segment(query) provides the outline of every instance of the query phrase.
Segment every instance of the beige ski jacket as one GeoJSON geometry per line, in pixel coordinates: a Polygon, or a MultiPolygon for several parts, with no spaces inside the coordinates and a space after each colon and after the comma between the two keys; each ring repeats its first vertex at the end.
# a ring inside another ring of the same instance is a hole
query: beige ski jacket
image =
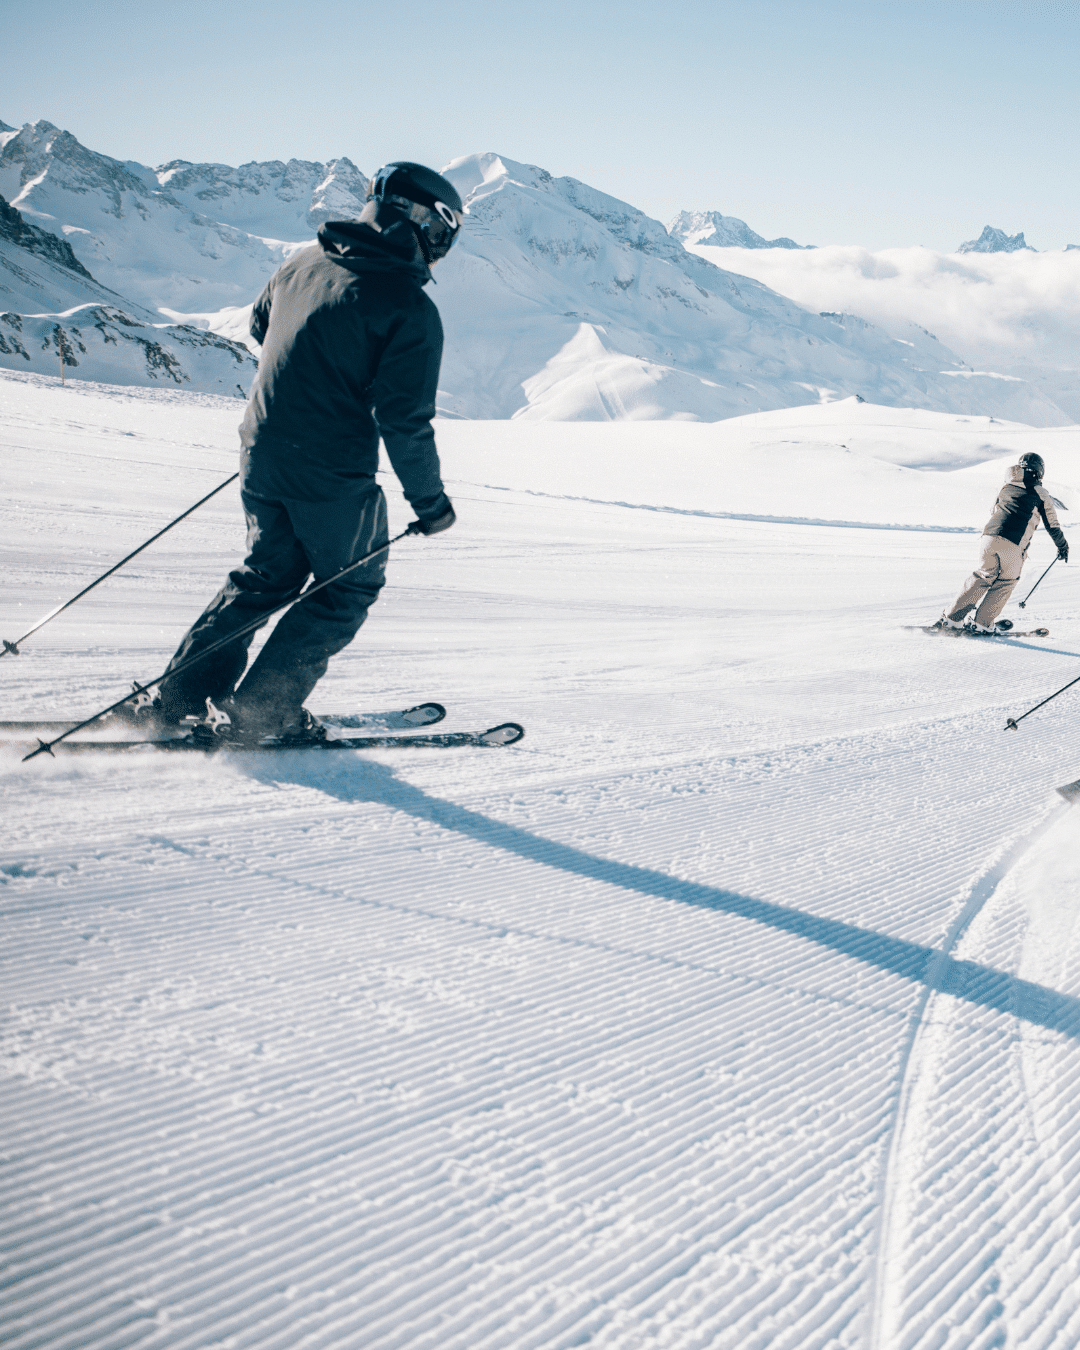
{"type": "Polygon", "coordinates": [[[1060,550],[1066,543],[1050,494],[1018,465],[1010,467],[1010,477],[998,495],[993,513],[982,534],[1004,538],[1017,545],[1025,554],[1041,517],[1048,532],[1060,550]]]}

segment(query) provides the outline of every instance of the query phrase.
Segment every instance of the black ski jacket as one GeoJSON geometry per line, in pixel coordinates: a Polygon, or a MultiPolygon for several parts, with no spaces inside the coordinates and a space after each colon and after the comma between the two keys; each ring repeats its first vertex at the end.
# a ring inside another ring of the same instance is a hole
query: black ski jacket
{"type": "Polygon", "coordinates": [[[1042,486],[1031,481],[1019,464],[1010,468],[1010,479],[998,494],[993,513],[982,534],[1006,538],[1026,552],[1040,518],[1059,549],[1065,545],[1065,538],[1055,511],[1052,497],[1042,486]]]}
{"type": "Polygon", "coordinates": [[[447,509],[432,425],[443,340],[439,311],[421,289],[431,277],[428,268],[387,245],[369,225],[329,221],[319,229],[317,243],[300,251],[276,272],[255,304],[249,330],[262,345],[259,367],[241,428],[243,488],[260,496],[322,502],[366,492],[375,480],[380,433],[408,501],[420,517],[431,519],[447,509]]]}

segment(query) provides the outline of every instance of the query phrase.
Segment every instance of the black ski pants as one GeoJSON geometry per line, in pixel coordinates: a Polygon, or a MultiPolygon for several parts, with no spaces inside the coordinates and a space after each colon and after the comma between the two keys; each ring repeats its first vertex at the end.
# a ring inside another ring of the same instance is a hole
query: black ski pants
{"type": "MultiPolygon", "coordinates": [[[[381,488],[374,482],[364,495],[323,502],[267,499],[246,491],[240,492],[248,524],[247,555],[184,638],[170,663],[170,670],[262,615],[264,624],[274,609],[299,593],[310,575],[322,582],[388,539],[386,504],[381,488]]],[[[271,729],[294,723],[302,704],[326,670],[329,658],[351,642],[385,582],[384,552],[311,598],[286,610],[241,683],[254,630],[236,639],[160,687],[162,707],[169,716],[203,715],[207,696],[216,702],[232,694],[244,716],[271,729]]]]}

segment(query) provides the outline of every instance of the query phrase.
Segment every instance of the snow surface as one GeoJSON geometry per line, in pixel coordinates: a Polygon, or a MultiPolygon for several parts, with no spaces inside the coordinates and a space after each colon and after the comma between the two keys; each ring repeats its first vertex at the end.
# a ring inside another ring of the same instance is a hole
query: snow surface
{"type": "MultiPolygon", "coordinates": [[[[693,245],[689,248],[722,268],[746,273],[810,309],[857,313],[901,340],[912,336],[897,326],[902,323],[921,325],[975,369],[1026,381],[1019,389],[1047,397],[1075,423],[1080,416],[1080,251],[943,254],[921,247],[872,251],[857,245],[829,246],[805,251],[716,248],[693,245]]],[[[985,405],[977,410],[1008,417],[1008,411],[985,405]]],[[[979,381],[986,390],[991,380],[979,381]]]]}
{"type": "MultiPolygon", "coordinates": [[[[449,534],[395,547],[383,600],[316,692],[316,710],[388,709],[435,697],[449,705],[448,730],[522,719],[529,735],[513,750],[35,759],[1,751],[3,936],[6,1343],[10,1347],[541,1350],[578,1346],[803,1350],[1076,1346],[1080,1341],[1080,1202],[1075,1179],[1080,979],[1075,818],[1051,789],[1080,775],[1075,690],[1006,734],[1003,723],[1078,673],[1075,569],[1055,567],[1026,611],[1052,638],[987,644],[904,631],[934,616],[966,576],[1001,469],[1020,448],[1044,453],[1055,493],[1072,506],[1080,490],[1076,434],[847,402],[703,426],[441,422],[438,437],[460,524],[449,534]]],[[[223,398],[0,374],[5,480],[2,635],[14,636],[235,469],[237,406],[223,398]]],[[[243,547],[239,507],[230,488],[0,664],[6,717],[89,713],[158,670],[243,547]]],[[[1053,555],[1037,536],[1025,582],[1053,555]]],[[[408,513],[388,476],[393,522],[408,513]]]]}

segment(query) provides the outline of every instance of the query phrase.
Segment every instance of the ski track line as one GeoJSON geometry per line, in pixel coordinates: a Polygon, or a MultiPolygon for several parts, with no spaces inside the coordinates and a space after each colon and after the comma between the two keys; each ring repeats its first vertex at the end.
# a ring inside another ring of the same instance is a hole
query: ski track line
{"type": "MultiPolygon", "coordinates": [[[[1080,1190],[1061,1177],[1062,1164],[1074,1172],[1080,1145],[1075,1133],[1064,1153],[1040,1140],[1032,1157],[1030,1147],[1037,1094],[1029,1088],[1009,1092],[1009,1080],[1018,1074],[1009,1054],[1019,1045],[1021,1075],[1025,1044],[1058,1056],[1072,1054],[1072,1077],[1078,1076],[1075,1048],[1068,1039],[1009,1028],[1007,1011],[996,1015],[1005,1025],[997,1052],[988,1028],[957,1019],[951,1004],[929,988],[914,1019],[885,1184],[873,1347],[934,1345],[943,1321],[955,1328],[958,1346],[983,1344],[982,1333],[989,1327],[993,1345],[1001,1343],[1003,1306],[996,1298],[999,1280],[989,1275],[1011,1247],[1013,1265],[1027,1266],[1030,1289],[1002,1292],[1012,1305],[1010,1344],[1070,1345],[1076,1342],[1045,1334],[1056,1315],[1062,1327],[1080,1330],[1080,1304],[1075,1296],[1075,1272],[1080,1262],[1074,1236],[1080,1216],[1080,1190]],[[906,1211],[901,1217],[900,1186],[910,1192],[915,1178],[900,1169],[905,1146],[921,1153],[929,1191],[921,1219],[911,1212],[913,1198],[905,1192],[906,1211]],[[938,1102],[949,1101],[947,1130],[940,1130],[936,1155],[916,1134],[913,1118],[942,1113],[938,1102]],[[977,1052],[948,1056],[942,1042],[976,1038],[977,1052]],[[991,1182],[988,1166],[995,1154],[1004,1156],[1008,1179],[1005,1184],[991,1182]],[[967,1200],[966,1223],[957,1230],[956,1205],[967,1200]],[[1063,1259],[1073,1272],[1071,1279],[1058,1274],[1063,1259]],[[934,1217],[948,1194],[947,1212],[934,1217]],[[932,1018],[932,1009],[944,1002],[941,1016],[932,1018]]],[[[1000,890],[1017,875],[1019,859],[1049,830],[1068,827],[1068,806],[1056,808],[986,879],[982,906],[970,905],[957,924],[952,945],[959,945],[971,924],[996,930],[994,965],[1008,969],[1024,939],[1023,914],[998,915],[1000,890]]],[[[1051,1075],[1060,1102],[1070,1101],[1051,1075]]]]}
{"type": "MultiPolygon", "coordinates": [[[[587,1301],[591,1310],[579,1307],[559,1319],[542,1318],[534,1343],[538,1345],[555,1343],[551,1338],[561,1336],[560,1326],[564,1323],[567,1330],[573,1328],[574,1336],[581,1335],[583,1326],[590,1325],[599,1317],[595,1330],[600,1335],[612,1308],[625,1310],[646,1303],[650,1297],[659,1297],[659,1289],[665,1289],[664,1303],[666,1307],[671,1298],[673,1278],[670,1268],[670,1260],[687,1260],[685,1253],[678,1258],[670,1258],[665,1262],[661,1255],[652,1259],[652,1264],[638,1262],[632,1277],[624,1269],[624,1254],[621,1247],[609,1257],[609,1274],[598,1290],[594,1269],[586,1265],[581,1267],[580,1280],[587,1284],[589,1291],[587,1301]],[[601,1316],[595,1312],[595,1299],[599,1296],[604,1310],[601,1316]],[[634,1295],[630,1303],[626,1303],[627,1289],[634,1295]]],[[[584,1188],[575,1197],[580,1205],[600,1204],[612,1189],[617,1190],[620,1184],[639,1176],[643,1160],[649,1158],[656,1162],[656,1138],[651,1136],[638,1152],[626,1151],[625,1156],[605,1170],[596,1168],[595,1139],[603,1137],[609,1126],[601,1122],[590,1134],[583,1134],[575,1128],[576,1121],[571,1117],[567,1122],[563,1132],[551,1129],[551,1122],[537,1126],[537,1142],[545,1142],[549,1148],[557,1145],[564,1137],[573,1139],[577,1145],[575,1152],[580,1155],[580,1164],[576,1170],[570,1170],[571,1157],[563,1157],[567,1181],[579,1176],[586,1177],[593,1182],[592,1189],[584,1188]]],[[[716,1245],[725,1242],[730,1243],[740,1234],[766,1221],[772,1227],[777,1219],[777,1206],[786,1204],[797,1209],[806,1204],[807,1192],[804,1177],[789,1180],[785,1194],[779,1195],[784,1183],[777,1181],[775,1174],[748,1159],[742,1164],[746,1175],[752,1177],[755,1171],[764,1172],[759,1195],[752,1187],[745,1193],[752,1197],[757,1207],[756,1213],[743,1215],[728,1228],[717,1228],[715,1221],[707,1217],[701,1221],[704,1231],[702,1252],[698,1261],[690,1263],[690,1272],[679,1278],[692,1279],[691,1272],[700,1264],[715,1254],[716,1245]]],[[[436,1225],[431,1248],[416,1246],[416,1232],[411,1230],[408,1238],[399,1239],[411,1251],[416,1253],[417,1259],[430,1257],[434,1273],[425,1278],[435,1281],[431,1286],[422,1286],[434,1297],[442,1290],[436,1301],[440,1308],[439,1317],[430,1325],[431,1335],[438,1335],[433,1344],[482,1345],[489,1342],[486,1332],[476,1324],[471,1311],[471,1301],[464,1302],[460,1316],[460,1335],[472,1338],[458,1340],[458,1330],[453,1327],[453,1319],[448,1323],[454,1299],[454,1291],[446,1290],[437,1272],[443,1265],[438,1234],[446,1231],[448,1225],[453,1228],[455,1221],[437,1205],[432,1212],[432,1222],[436,1225]],[[448,1332],[454,1339],[443,1339],[448,1332]],[[466,1329],[468,1323],[472,1330],[466,1329]]],[[[844,1310],[843,1317],[845,1324],[853,1315],[847,1305],[855,1299],[858,1282],[857,1275],[850,1275],[847,1296],[834,1288],[828,1298],[823,1299],[797,1275],[789,1272],[776,1286],[772,1293],[788,1311],[797,1304],[800,1291],[808,1297],[808,1310],[805,1317],[799,1316],[785,1328],[783,1340],[793,1345],[799,1345],[799,1338],[824,1325],[821,1320],[824,1315],[825,1323],[835,1326],[840,1310],[844,1310]]],[[[685,1081],[692,1081],[695,1073],[695,1064],[699,1062],[699,1041],[708,1042],[710,1036],[706,1030],[702,1032],[699,1040],[685,1036],[685,1028],[677,1015],[665,1021],[652,1018],[647,1031],[639,1029],[629,1036],[631,1040],[652,1035],[661,1037],[656,1053],[662,1056],[665,1062],[662,1091],[658,1090],[654,1095],[663,1099],[674,1089],[681,1087],[685,1081]],[[689,1056],[683,1075],[672,1072],[674,1066],[670,1060],[672,1048],[667,1034],[668,1030],[679,1030],[680,1048],[684,1047],[689,1056]]],[[[350,898],[349,865],[346,861],[336,862],[332,858],[313,869],[307,856],[303,860],[286,858],[286,870],[282,875],[261,867],[254,870],[243,860],[228,859],[230,875],[237,877],[252,874],[254,883],[269,882],[286,883],[291,891],[296,885],[309,892],[313,889],[332,890],[347,900],[350,898]],[[301,882],[289,873],[298,868],[303,871],[305,879],[301,882]]],[[[548,1263],[537,1268],[535,1259],[531,1259],[518,1282],[508,1289],[501,1280],[498,1310],[492,1312],[491,1336],[497,1338],[490,1341],[492,1345],[506,1342],[498,1339],[506,1330],[506,1319],[516,1300],[521,1300],[523,1317],[527,1320],[537,1310],[534,1292],[538,1274],[554,1279],[565,1266],[565,1254],[557,1240],[553,1240],[553,1248],[548,1263]]],[[[791,1091],[789,1082],[778,1076],[774,1072],[766,1083],[755,1083],[752,1097],[758,1114],[769,1117],[774,1127],[785,1131],[790,1128],[790,1115],[794,1115],[797,1123],[801,1110],[797,1104],[803,1094],[791,1091]],[[789,1115],[775,1117],[775,1108],[788,1103],[789,1115]]],[[[379,1314],[377,1305],[366,1306],[362,1313],[346,1314],[330,1323],[322,1322],[324,1333],[336,1326],[342,1335],[353,1335],[360,1326],[366,1327],[369,1332],[379,1329],[372,1320],[372,1316],[382,1316],[386,1324],[377,1341],[371,1343],[380,1345],[403,1344],[400,1305],[395,1303],[391,1293],[389,1302],[383,1314],[379,1314]]],[[[756,1337],[750,1328],[761,1318],[762,1288],[755,1287],[748,1291],[744,1313],[727,1306],[722,1334],[729,1343],[742,1345],[758,1342],[760,1333],[756,1337]]],[[[812,1175],[810,1193],[826,1197],[834,1193],[838,1182],[847,1167],[851,1166],[853,1159],[841,1150],[839,1157],[820,1160],[812,1175]],[[817,1193],[812,1189],[816,1181],[817,1193]]],[[[231,1183],[234,1193],[233,1197],[223,1196],[220,1203],[228,1204],[247,1195],[253,1178],[262,1177],[265,1164],[261,1162],[258,1154],[253,1155],[249,1152],[243,1169],[234,1177],[222,1174],[219,1167],[215,1172],[220,1181],[231,1183]]],[[[408,1165],[410,1159],[415,1167],[416,1150],[411,1145],[416,1141],[406,1138],[400,1153],[393,1151],[387,1156],[385,1165],[369,1177],[369,1181],[386,1187],[394,1185],[395,1163],[408,1165]]],[[[111,873],[110,900],[112,904],[146,903],[146,885],[144,872],[133,859],[134,870],[144,874],[132,877],[130,888],[117,887],[115,873],[111,873]]],[[[325,1136],[325,1132],[316,1121],[308,1134],[292,1132],[290,1137],[295,1141],[300,1156],[307,1156],[312,1143],[321,1140],[324,1146],[322,1160],[327,1166],[326,1148],[333,1149],[347,1142],[349,1130],[345,1127],[339,1140],[325,1136]]],[[[674,1185],[678,1185],[680,1176],[685,1176],[687,1184],[700,1185],[701,1167],[688,1163],[685,1169],[663,1174],[652,1186],[654,1203],[660,1203],[674,1185]]],[[[619,970],[613,970],[608,980],[597,984],[594,997],[588,1002],[579,1006],[579,1017],[586,1017],[598,1010],[601,1014],[609,1001],[613,990],[619,988],[624,974],[619,970]]],[[[301,828],[306,838],[320,827],[317,812],[300,812],[283,826],[280,824],[261,841],[270,846],[284,833],[301,828]]],[[[426,1046],[417,1061],[395,1057],[396,1066],[410,1075],[425,1077],[430,1075],[432,1061],[438,1059],[439,1049],[437,1045],[433,1051],[426,1046]]],[[[683,848],[695,848],[700,842],[703,825],[696,820],[686,824],[684,816],[684,822],[672,841],[670,830],[665,836],[666,848],[670,851],[673,842],[683,848]]],[[[349,1038],[339,1036],[336,1040],[330,1031],[330,1022],[315,1025],[307,1040],[326,1046],[328,1058],[339,1053],[343,1042],[349,1038]]],[[[247,1293],[235,1310],[228,1312],[229,1322],[239,1333],[250,1326],[250,1313],[255,1296],[248,1283],[247,1293]]],[[[571,802],[571,810],[567,813],[564,806],[553,811],[556,818],[566,815],[577,819],[577,827],[588,835],[588,822],[590,815],[598,817],[597,838],[603,838],[602,811],[594,806],[591,811],[575,811],[571,802]]],[[[798,1022],[787,1025],[783,1038],[777,1042],[769,1058],[775,1070],[776,1061],[785,1062],[784,1045],[798,1045],[803,1037],[798,1022]]],[[[819,1076],[823,1064],[828,1067],[828,1054],[823,1058],[817,1055],[804,1060],[792,1071],[795,1087],[799,1088],[801,1073],[819,1076]]],[[[410,821],[406,828],[408,837],[431,835],[437,840],[444,830],[433,821],[410,821]]],[[[448,1088],[440,1101],[431,1103],[433,1111],[462,1108],[461,1088],[453,1086],[448,1088]]],[[[384,881],[390,882],[393,874],[395,859],[392,850],[381,859],[383,866],[370,878],[376,887],[384,881]]],[[[227,859],[227,842],[222,841],[204,845],[200,851],[211,854],[210,863],[216,868],[227,859]]],[[[793,849],[785,852],[780,869],[780,876],[792,876],[798,873],[800,862],[799,850],[793,849]]],[[[671,1135],[670,1152],[674,1158],[686,1151],[681,1145],[683,1130],[675,1125],[669,1123],[664,1133],[671,1135]]],[[[221,1320],[227,1309],[220,1300],[215,1300],[214,1307],[206,1315],[210,1320],[205,1325],[213,1325],[216,1333],[223,1330],[221,1320]]],[[[787,934],[770,934],[768,942],[759,951],[765,950],[767,958],[770,947],[783,947],[797,941],[787,934]]],[[[218,1261],[210,1261],[205,1277],[219,1288],[223,1287],[224,1274],[218,1261]]],[[[196,1329],[179,1338],[171,1336],[170,1344],[198,1346],[203,1330],[196,1329]]],[[[291,1249],[291,1241],[296,1232],[295,1221],[290,1214],[291,1226],[285,1228],[279,1238],[285,1258],[291,1249]]],[[[243,1282],[252,1268],[251,1261],[247,1258],[247,1264],[238,1265],[229,1278],[229,1283],[243,1282]]],[[[234,1206],[227,1221],[233,1225],[253,1222],[252,1216],[243,1209],[236,1211],[234,1206]]],[[[472,907],[481,911],[492,902],[484,898],[488,890],[496,899],[502,887],[496,885],[480,891],[479,904],[472,907]]],[[[296,1157],[288,1156],[281,1163],[285,1170],[276,1184],[281,1185],[285,1175],[295,1177],[296,1157]]],[[[280,1335],[283,1347],[288,1343],[290,1321],[288,1311],[280,1313],[278,1320],[283,1319],[280,1335]]],[[[635,1199],[634,1212],[638,1217],[647,1214],[647,1193],[642,1193],[635,1199]]],[[[481,1083],[480,1090],[473,1094],[466,1104],[479,1103],[492,1088],[491,1082],[481,1083]]],[[[99,865],[106,871],[114,867],[117,860],[106,849],[98,859],[99,865]]],[[[819,875],[814,883],[803,888],[803,893],[811,899],[816,893],[820,902],[821,880],[819,875]]],[[[242,893],[228,906],[242,916],[246,905],[250,903],[242,893]]],[[[264,1343],[278,1343],[272,1340],[268,1342],[265,1337],[275,1334],[270,1325],[260,1321],[258,1336],[264,1343]]],[[[339,1292],[334,1296],[347,1301],[359,1298],[363,1284],[363,1280],[346,1295],[339,1292]]],[[[323,826],[323,834],[330,834],[329,844],[348,827],[342,822],[329,830],[323,826]]],[[[114,1327],[127,1324],[118,1314],[116,1318],[94,1324],[100,1332],[106,1325],[114,1327]]],[[[202,915],[192,928],[192,950],[197,949],[202,921],[202,915]]],[[[886,1110],[879,1100],[877,1107],[879,1130],[884,1131],[886,1124],[886,1110]]],[[[854,1112],[856,1120],[851,1129],[857,1142],[853,1145],[857,1156],[860,1137],[858,1112],[854,1112]]],[[[333,1274],[337,1279],[337,1272],[327,1272],[324,1264],[315,1261],[311,1271],[313,1276],[320,1271],[324,1277],[333,1274]]],[[[608,1049],[617,1053],[627,1041],[625,1033],[623,1039],[605,1042],[608,1049]]],[[[260,839],[246,839],[247,852],[260,854],[260,839]]],[[[393,1242],[395,1218],[390,1218],[391,1229],[386,1233],[378,1229],[383,1242],[393,1242]]],[[[525,874],[535,865],[526,860],[514,860],[512,864],[525,874]]],[[[858,894],[860,886],[866,886],[864,880],[855,885],[853,891],[850,883],[841,889],[844,895],[858,894]]],[[[872,1216],[872,1205],[864,1202],[861,1221],[865,1224],[872,1216]]],[[[98,1172],[93,1178],[97,1186],[108,1185],[110,1174],[102,1175],[98,1172]]],[[[507,1081],[506,1067],[502,1065],[494,1078],[495,1083],[507,1081]]],[[[195,1191],[186,1198],[190,1206],[198,1206],[201,1192],[195,1191]]],[[[941,871],[932,869],[927,881],[936,880],[939,891],[941,886],[941,871]]],[[[762,784],[756,800],[760,803],[768,796],[769,784],[762,784]]],[[[671,995],[662,979],[655,981],[660,996],[671,995]]],[[[788,804],[793,816],[806,806],[805,801],[788,804]]],[[[800,954],[808,966],[814,964],[812,951],[803,950],[800,954]]],[[[574,1029],[572,1025],[568,1030],[567,1048],[571,1048],[575,1045],[574,1029]]],[[[732,813],[732,818],[745,821],[745,796],[741,811],[732,813]]],[[[830,806],[829,820],[834,827],[837,812],[844,809],[830,806]]],[[[559,1067],[561,1075],[573,1071],[573,1064],[562,1062],[559,1067]]],[[[385,1147],[386,1139],[375,1137],[369,1148],[385,1147]]],[[[123,1147],[112,1153],[117,1165],[121,1165],[124,1151],[123,1147]]],[[[637,981],[634,988],[644,997],[649,993],[648,988],[637,981]]],[[[861,1018],[853,1012],[856,1033],[862,1035],[861,1018]]],[[[548,1094],[541,1086],[532,1095],[532,1099],[542,1099],[548,1094]]],[[[730,1200],[742,1194],[737,1186],[726,1192],[730,1200]]],[[[419,1325],[411,1323],[410,1341],[415,1334],[422,1334],[426,1340],[426,1333],[419,1333],[419,1325]]],[[[604,889],[607,884],[599,881],[594,881],[588,884],[591,889],[604,889]]],[[[146,1107],[146,1115],[156,1114],[152,1096],[146,1107]]],[[[755,1137],[755,1153],[760,1160],[761,1135],[755,1137]]],[[[108,1230],[107,1226],[95,1230],[92,1236],[95,1240],[108,1230]]],[[[185,887],[184,898],[189,903],[195,898],[189,888],[185,887]]],[[[448,845],[439,841],[438,848],[441,855],[447,855],[448,845]]],[[[83,1335],[87,1327],[84,1320],[80,1330],[73,1330],[72,1336],[83,1335]]],[[[395,915],[403,932],[409,928],[400,915],[395,915]]],[[[762,1004],[762,1016],[767,1016],[770,1005],[767,999],[762,1004]]],[[[626,811],[625,793],[618,803],[619,811],[626,811]]],[[[417,1183],[416,1192],[419,1197],[424,1195],[423,1181],[417,1183]]],[[[774,816],[770,826],[773,832],[781,824],[774,816]]],[[[806,785],[809,792],[816,794],[816,785],[811,781],[806,785]]],[[[685,946],[676,939],[672,945],[685,953],[685,946]]],[[[238,963],[242,968],[248,964],[241,951],[238,963]]],[[[543,984],[543,977],[539,975],[530,990],[543,984]]],[[[557,1040],[550,1047],[556,1054],[562,1047],[557,1040]]],[[[130,1240],[143,1242],[142,1229],[130,1240]]],[[[639,1109],[645,1109],[649,1104],[649,1098],[643,1098],[639,1109]]],[[[537,822],[533,812],[527,823],[535,827],[537,822]]],[[[456,844],[458,851],[469,848],[466,842],[456,844]]],[[[834,1020],[830,1029],[835,1037],[839,1034],[834,1020]]],[[[419,1284],[414,1290],[418,1298],[422,1296],[422,1288],[419,1284]]],[[[844,1213],[843,1223],[850,1223],[851,1213],[844,1213]]],[[[303,1210],[302,1202],[297,1201],[294,1213],[303,1210]]],[[[709,819],[708,805],[702,805],[703,814],[709,819]]],[[[879,980],[887,978],[873,973],[870,980],[879,980]]],[[[725,999],[718,997],[717,1006],[723,1009],[725,999]]],[[[601,974],[605,968],[603,962],[606,958],[599,956],[601,974]]],[[[529,1134],[521,1136],[522,1144],[529,1143],[529,1134]]],[[[745,926],[743,921],[733,920],[734,927],[745,926]]],[[[392,1261],[387,1270],[387,1279],[391,1279],[392,1261]]],[[[680,810],[686,812],[685,800],[679,803],[680,810]]],[[[527,1238],[526,1243],[535,1247],[535,1239],[527,1238]]],[[[265,1249],[260,1247],[260,1260],[265,1258],[265,1249]]],[[[207,882],[208,891],[213,894],[213,883],[207,882]]],[[[777,962],[787,971],[789,962],[777,962]]],[[[87,1250],[86,1259],[91,1260],[92,1247],[87,1250]]],[[[692,1101],[686,1100],[686,1108],[692,1110],[692,1101]]],[[[703,1097],[712,1108],[716,1102],[703,1097]]],[[[52,1300],[57,1295],[55,1284],[52,1289],[52,1300]]],[[[761,1018],[753,1017],[750,1024],[758,1023],[761,1018]]],[[[183,1196],[176,1196],[182,1206],[185,1202],[183,1196]]],[[[505,1247],[496,1247],[498,1253],[505,1253],[505,1247]]],[[[867,1089],[869,1096],[874,1097],[873,1087],[867,1089]]],[[[873,859],[867,873],[873,874],[873,859]]],[[[801,864],[804,870],[806,860],[803,854],[801,864]]],[[[464,1297],[464,1290],[458,1290],[458,1297],[464,1297]]],[[[145,1269],[152,1270],[154,1264],[148,1263],[145,1269]]],[[[580,1057],[587,1061],[590,1056],[586,1053],[580,1057]]],[[[155,1197],[151,1194],[145,1198],[152,1202],[155,1197]]],[[[170,943],[177,935],[170,932],[170,943]]],[[[72,1296],[77,1304],[76,1291],[72,1291],[72,1296]]],[[[531,1021],[531,1017],[524,1019],[525,1026],[531,1021]]],[[[402,1196],[402,1204],[407,1207],[407,1200],[402,1196]]],[[[715,826],[716,817],[713,812],[711,819],[715,826]]],[[[195,1299],[197,1292],[193,1290],[190,1297],[195,1299]]],[[[880,761],[879,772],[874,778],[880,781],[880,761]]],[[[256,955],[259,948],[254,948],[251,955],[256,955]]],[[[410,846],[406,838],[405,845],[407,852],[410,846]]],[[[73,856],[78,857],[78,850],[73,850],[73,856]]],[[[774,857],[770,860],[775,865],[778,860],[774,857]]],[[[268,1232],[263,1234],[264,1239],[271,1236],[268,1232]]],[[[594,1091],[598,1080],[593,1078],[594,1091]]],[[[526,1071],[526,1076],[532,1077],[531,1071],[526,1071]]],[[[552,810],[544,814],[550,818],[552,810]]],[[[843,958],[849,965],[851,958],[843,958]]],[[[267,1083],[266,1079],[260,1076],[260,1081],[267,1083]]],[[[660,1162],[665,1161],[661,1151],[660,1162]]],[[[206,1161],[213,1163],[212,1155],[206,1161]]],[[[205,942],[205,930],[201,938],[205,942]]],[[[73,1310],[73,1317],[77,1318],[77,1313],[73,1310]]],[[[178,1296],[184,1291],[177,1289],[178,1296]]],[[[271,1078],[270,1084],[278,1082],[271,1078]]],[[[423,1123],[418,1121],[415,1129],[423,1123]]],[[[732,1103],[732,1107],[737,1107],[738,1103],[732,1103]]],[[[849,1100],[849,1109],[853,1103],[849,1100]]]]}
{"type": "MultiPolygon", "coordinates": [[[[894,1177],[899,1166],[898,1157],[904,1144],[905,1128],[911,1109],[911,1091],[917,1074],[912,1065],[917,1062],[920,1042],[930,1005],[936,994],[929,982],[911,1016],[906,1043],[901,1053],[897,1085],[898,1103],[882,1177],[877,1263],[872,1304],[871,1350],[883,1350],[896,1336],[896,1314],[888,1299],[894,1207],[896,1202],[894,1177]],[[886,1325],[887,1318],[895,1325],[886,1325]]],[[[1027,834],[1021,837],[975,884],[969,900],[957,917],[941,947],[942,956],[950,955],[983,907],[990,902],[1001,881],[1068,807],[1055,807],[1027,834]]]]}
{"type": "Polygon", "coordinates": [[[666,515],[732,520],[759,523],[799,525],[853,529],[922,532],[954,534],[977,534],[981,531],[975,526],[957,526],[863,522],[814,518],[726,512],[598,499],[588,497],[549,493],[536,490],[454,480],[466,486],[558,501],[643,511],[666,515]]]}

